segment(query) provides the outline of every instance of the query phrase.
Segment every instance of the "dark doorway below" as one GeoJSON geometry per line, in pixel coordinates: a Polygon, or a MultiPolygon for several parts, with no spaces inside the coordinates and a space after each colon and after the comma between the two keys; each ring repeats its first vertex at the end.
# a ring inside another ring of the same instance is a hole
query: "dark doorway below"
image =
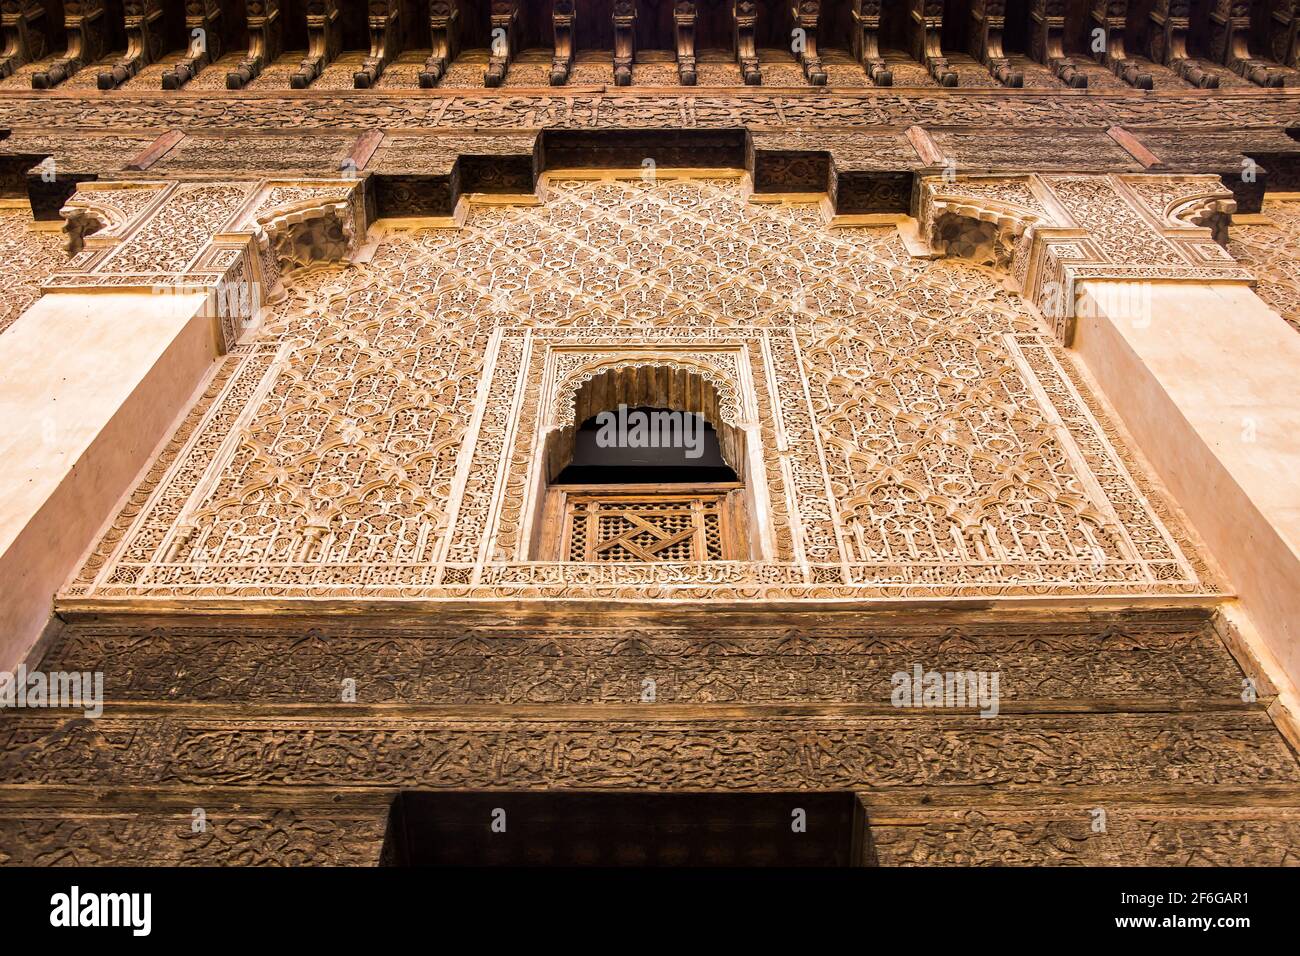
{"type": "Polygon", "coordinates": [[[490,792],[403,792],[393,799],[380,865],[513,866],[858,866],[867,864],[866,820],[862,805],[854,794],[842,792],[682,793],[490,792]]]}

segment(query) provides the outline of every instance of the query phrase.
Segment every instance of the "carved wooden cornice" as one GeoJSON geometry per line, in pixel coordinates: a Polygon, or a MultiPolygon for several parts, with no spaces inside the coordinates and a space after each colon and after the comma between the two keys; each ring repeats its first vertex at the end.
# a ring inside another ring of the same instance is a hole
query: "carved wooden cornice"
{"type": "Polygon", "coordinates": [[[1088,86],[1087,76],[1080,69],[1074,59],[1065,53],[1064,44],[1066,0],[1030,0],[1030,54],[1036,60],[1052,69],[1059,79],[1071,88],[1082,89],[1088,86]]]}
{"type": "Polygon", "coordinates": [[[677,66],[680,84],[693,87],[697,81],[696,48],[696,37],[697,5],[696,0],[675,0],[673,12],[675,48],[677,66]]]}
{"type": "Polygon", "coordinates": [[[1268,87],[1281,87],[1284,83],[1284,75],[1253,54],[1251,49],[1252,7],[1250,0],[1216,0],[1209,14],[1209,50],[1214,58],[1243,77],[1258,85],[1268,87]]]}
{"type": "Polygon", "coordinates": [[[1191,0],[1154,0],[1150,15],[1152,27],[1150,37],[1150,52],[1152,60],[1167,66],[1188,82],[1202,89],[1213,89],[1219,87],[1219,78],[1205,71],[1191,59],[1187,47],[1187,40],[1190,23],[1189,14],[1191,0]]]}
{"type": "Polygon", "coordinates": [[[851,10],[853,25],[851,37],[852,52],[871,80],[878,86],[892,86],[893,74],[881,55],[880,36],[882,20],[882,0],[853,0],[851,10]]]}
{"type": "Polygon", "coordinates": [[[419,75],[420,88],[433,88],[445,74],[448,67],[459,51],[459,41],[460,19],[459,0],[429,0],[429,21],[432,45],[430,54],[419,75]]]}
{"type": "Polygon", "coordinates": [[[307,0],[307,10],[308,54],[290,80],[290,86],[296,89],[306,89],[320,76],[326,66],[336,58],[341,50],[342,40],[342,28],[339,22],[338,0],[307,0]]]}
{"type": "Polygon", "coordinates": [[[247,54],[232,71],[227,73],[226,82],[227,89],[240,89],[261,73],[263,69],[279,56],[282,48],[283,22],[281,18],[280,0],[246,0],[246,18],[249,44],[247,54]]]}
{"type": "Polygon", "coordinates": [[[0,53],[0,79],[10,76],[20,66],[40,59],[45,53],[46,40],[44,31],[45,7],[43,0],[3,0],[0,4],[0,29],[3,33],[4,46],[0,53]]]}
{"type": "Polygon", "coordinates": [[[374,86],[385,68],[400,51],[399,46],[402,26],[400,16],[402,5],[401,0],[370,0],[368,10],[368,25],[370,41],[369,55],[364,59],[361,69],[354,74],[354,86],[358,89],[366,89],[374,86]]]}
{"type": "Polygon", "coordinates": [[[519,0],[491,0],[490,24],[491,28],[489,63],[484,75],[484,85],[488,87],[499,87],[505,78],[519,41],[518,37],[520,12],[519,0]]]}
{"type": "Polygon", "coordinates": [[[567,81],[573,65],[575,52],[576,0],[554,0],[552,11],[552,19],[554,35],[554,50],[549,77],[550,85],[562,85],[567,81]]]}
{"type": "Polygon", "coordinates": [[[64,0],[64,18],[67,42],[65,55],[55,60],[45,68],[32,74],[32,88],[37,89],[52,89],[82,68],[98,60],[106,54],[104,35],[106,13],[104,0],[64,0]]]}
{"type": "Polygon", "coordinates": [[[909,0],[910,32],[913,57],[926,66],[931,75],[942,87],[954,87],[958,85],[958,75],[949,63],[942,50],[942,38],[944,18],[944,0],[909,0]]]}

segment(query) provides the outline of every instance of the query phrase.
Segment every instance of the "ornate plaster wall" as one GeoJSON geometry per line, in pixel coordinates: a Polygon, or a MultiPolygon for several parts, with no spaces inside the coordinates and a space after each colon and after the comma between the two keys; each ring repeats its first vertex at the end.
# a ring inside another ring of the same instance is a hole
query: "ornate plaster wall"
{"type": "Polygon", "coordinates": [[[749,203],[738,177],[693,178],[554,178],[541,205],[475,204],[462,227],[390,230],[367,263],[299,276],[265,325],[235,349],[65,597],[433,597],[602,596],[635,598],[1207,594],[1217,587],[1052,336],[998,274],[959,262],[914,260],[893,227],[830,229],[814,202],[749,203]],[[759,430],[777,554],[773,561],[596,565],[526,562],[525,534],[543,430],[562,413],[565,384],[620,353],[688,363],[736,389],[740,416],[759,430]]]}

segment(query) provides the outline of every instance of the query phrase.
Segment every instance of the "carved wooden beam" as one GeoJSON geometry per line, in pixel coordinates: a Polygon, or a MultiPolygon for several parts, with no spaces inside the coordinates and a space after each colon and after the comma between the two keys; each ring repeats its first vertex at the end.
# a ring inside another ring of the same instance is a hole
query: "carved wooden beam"
{"type": "Polygon", "coordinates": [[[750,85],[760,85],[762,78],[757,54],[755,34],[757,18],[757,0],[733,0],[733,23],[737,61],[740,67],[745,84],[750,85]]]}
{"type": "Polygon", "coordinates": [[[519,0],[492,0],[490,17],[491,33],[489,62],[484,78],[485,87],[499,87],[506,76],[511,59],[518,43],[518,22],[520,13],[519,0]]]}
{"type": "Polygon", "coordinates": [[[939,85],[946,87],[957,87],[958,76],[943,54],[941,40],[943,26],[944,0],[909,0],[910,25],[913,57],[924,64],[939,85]]]}
{"type": "Polygon", "coordinates": [[[19,67],[42,57],[45,53],[45,36],[41,25],[46,11],[42,0],[3,0],[0,4],[0,28],[3,32],[4,46],[0,53],[0,79],[10,76],[19,67]]]}
{"type": "Polygon", "coordinates": [[[162,89],[171,90],[179,89],[207,65],[219,58],[223,51],[221,8],[219,0],[187,0],[185,7],[185,22],[190,45],[187,55],[161,76],[162,89]]]}
{"type": "Polygon", "coordinates": [[[1151,59],[1168,67],[1189,83],[1201,88],[1218,88],[1220,78],[1205,71],[1190,59],[1187,46],[1190,0],[1155,0],[1150,15],[1152,26],[1150,40],[1150,51],[1151,59]]]}
{"type": "Polygon", "coordinates": [[[227,73],[226,84],[228,89],[240,89],[263,71],[281,52],[283,31],[280,13],[280,0],[246,0],[246,10],[248,37],[248,53],[233,70],[227,73]]]}
{"type": "Polygon", "coordinates": [[[558,86],[567,82],[574,62],[574,31],[576,27],[576,0],[554,0],[552,12],[554,39],[554,50],[549,79],[551,85],[558,86]]]}
{"type": "Polygon", "coordinates": [[[1005,28],[1005,16],[1006,0],[972,0],[970,28],[971,40],[971,53],[988,68],[991,75],[1005,86],[1016,88],[1023,87],[1023,72],[1015,70],[1003,51],[1003,35],[1005,28]]]}
{"type": "Polygon", "coordinates": [[[1210,50],[1215,59],[1243,77],[1258,85],[1266,87],[1280,87],[1284,85],[1284,75],[1273,68],[1271,64],[1253,55],[1250,40],[1252,13],[1250,0],[1215,0],[1209,19],[1210,50]]]}
{"type": "Polygon", "coordinates": [[[697,6],[695,0],[676,0],[673,13],[676,45],[676,57],[680,83],[684,85],[693,86],[697,83],[696,42],[695,34],[697,15],[697,6]]]}
{"type": "Polygon", "coordinates": [[[399,52],[401,23],[400,22],[401,0],[370,0],[368,7],[368,21],[370,41],[370,51],[359,70],[354,73],[354,88],[367,89],[373,87],[386,67],[399,52]]]}
{"type": "Polygon", "coordinates": [[[67,37],[65,56],[57,59],[45,69],[32,73],[32,86],[36,89],[51,89],[88,64],[93,63],[105,55],[107,46],[105,38],[106,24],[104,0],[64,0],[64,18],[67,37]]]}
{"type": "Polygon", "coordinates": [[[614,39],[614,80],[616,86],[630,86],[632,81],[632,70],[635,53],[635,26],[638,12],[636,0],[614,0],[612,12],[614,39]]]}
{"type": "Polygon", "coordinates": [[[1300,0],[1274,0],[1268,20],[1268,35],[1274,58],[1280,63],[1293,67],[1300,67],[1300,0]]]}
{"type": "Polygon", "coordinates": [[[1074,59],[1066,55],[1063,41],[1065,26],[1066,0],[1031,0],[1030,17],[1030,53],[1035,60],[1052,69],[1059,79],[1071,88],[1086,88],[1088,84],[1087,75],[1081,71],[1074,59]]]}
{"type": "Polygon", "coordinates": [[[819,58],[817,40],[821,6],[820,0],[793,0],[792,19],[801,32],[798,58],[807,79],[814,85],[825,85],[827,81],[827,73],[819,58]]]}
{"type": "Polygon", "coordinates": [[[1143,72],[1138,64],[1133,61],[1126,52],[1125,42],[1127,27],[1129,0],[1093,0],[1091,15],[1095,30],[1101,29],[1104,46],[1097,56],[1099,61],[1127,83],[1139,89],[1153,89],[1153,76],[1148,72],[1143,72]]]}
{"type": "Polygon", "coordinates": [[[459,46],[459,0],[430,0],[429,17],[432,45],[431,52],[419,75],[419,83],[422,88],[433,88],[445,74],[458,52],[459,46]]]}
{"type": "Polygon", "coordinates": [[[290,80],[291,88],[305,89],[320,76],[326,66],[336,58],[341,49],[342,34],[337,0],[307,0],[306,13],[308,36],[308,54],[290,80]]]}
{"type": "Polygon", "coordinates": [[[99,72],[97,78],[97,85],[100,90],[114,89],[159,58],[164,53],[163,18],[162,0],[126,0],[124,6],[127,47],[125,55],[117,60],[108,68],[99,72]]]}
{"type": "Polygon", "coordinates": [[[853,23],[851,42],[853,55],[860,62],[870,79],[878,86],[893,86],[892,72],[888,67],[881,54],[879,40],[881,25],[882,0],[853,0],[851,10],[853,23]]]}

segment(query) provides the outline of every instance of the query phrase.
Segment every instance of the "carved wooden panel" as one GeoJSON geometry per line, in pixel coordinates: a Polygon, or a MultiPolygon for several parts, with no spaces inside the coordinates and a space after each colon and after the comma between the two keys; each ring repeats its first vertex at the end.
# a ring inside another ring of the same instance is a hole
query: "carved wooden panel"
{"type": "Polygon", "coordinates": [[[738,557],[732,540],[736,533],[731,526],[735,519],[727,504],[728,492],[676,493],[666,492],[622,493],[612,489],[604,492],[567,491],[557,506],[560,512],[558,556],[563,560],[582,562],[672,561],[692,563],[738,557]]]}

